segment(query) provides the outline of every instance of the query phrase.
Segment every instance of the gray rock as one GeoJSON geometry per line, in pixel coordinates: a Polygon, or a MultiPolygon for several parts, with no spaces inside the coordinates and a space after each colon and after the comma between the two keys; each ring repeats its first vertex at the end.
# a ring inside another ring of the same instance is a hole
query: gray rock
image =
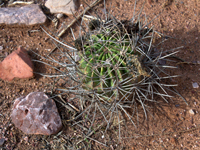
{"type": "Polygon", "coordinates": [[[24,133],[29,134],[36,134],[49,135],[58,133],[62,127],[62,124],[60,116],[59,116],[55,102],[42,92],[32,92],[25,97],[21,97],[16,99],[14,103],[13,109],[11,115],[12,120],[16,127],[23,131],[24,133]]]}
{"type": "Polygon", "coordinates": [[[1,138],[0,141],[0,145],[1,147],[4,143],[5,142],[5,138],[1,138]]]}
{"type": "Polygon", "coordinates": [[[46,7],[49,8],[51,13],[60,13],[64,14],[69,15],[73,13],[78,9],[80,5],[79,0],[58,0],[60,1],[52,0],[47,0],[47,2],[45,4],[46,7]]]}
{"type": "Polygon", "coordinates": [[[16,7],[0,8],[0,24],[17,25],[31,25],[42,24],[46,21],[46,17],[40,8],[39,5],[35,4],[31,4],[23,7],[16,7]]]}

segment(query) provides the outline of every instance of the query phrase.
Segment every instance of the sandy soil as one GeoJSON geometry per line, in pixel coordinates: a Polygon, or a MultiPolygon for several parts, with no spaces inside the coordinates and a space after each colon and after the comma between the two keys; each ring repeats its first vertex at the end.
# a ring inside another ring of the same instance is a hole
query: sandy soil
{"type": "MultiPolygon", "coordinates": [[[[156,109],[153,113],[154,118],[149,116],[148,120],[143,121],[137,129],[132,126],[127,125],[127,129],[124,129],[123,134],[129,136],[120,141],[116,140],[117,135],[116,131],[109,132],[107,136],[110,140],[105,142],[107,147],[92,141],[85,141],[85,144],[92,149],[131,149],[135,150],[142,149],[180,149],[185,150],[196,149],[200,149],[200,119],[199,97],[200,95],[199,88],[194,89],[191,84],[195,82],[200,84],[200,80],[199,76],[200,68],[199,61],[200,63],[200,32],[200,0],[147,0],[144,6],[142,13],[146,15],[149,21],[158,16],[152,21],[150,25],[154,25],[154,29],[159,32],[172,37],[167,40],[162,47],[165,49],[170,49],[183,46],[179,51],[177,56],[183,59],[188,63],[177,64],[178,69],[172,71],[173,74],[179,74],[182,76],[172,82],[179,84],[176,90],[187,100],[188,104],[187,106],[179,96],[173,97],[174,103],[156,109]],[[194,111],[194,115],[189,113],[190,108],[194,111]]],[[[5,141],[0,148],[8,150],[15,149],[63,149],[63,145],[73,146],[73,141],[80,135],[79,131],[73,131],[73,127],[65,126],[61,135],[55,136],[27,135],[16,128],[12,123],[10,116],[14,100],[20,96],[24,96],[33,91],[42,91],[47,93],[51,93],[52,87],[52,79],[43,77],[39,75],[35,74],[34,78],[25,80],[19,79],[15,79],[9,83],[0,79],[0,139],[4,137],[5,141]]],[[[43,56],[47,55],[54,46],[46,34],[41,30],[39,26],[27,27],[20,27],[0,26],[0,46],[3,46],[3,50],[0,51],[0,59],[1,61],[9,54],[20,46],[26,47],[32,59],[41,59],[30,51],[33,51],[43,56]]],[[[129,19],[133,17],[134,0],[106,0],[106,8],[118,19],[129,19]]],[[[51,72],[48,67],[34,62],[35,72],[51,72]]],[[[73,15],[60,20],[59,27],[64,21],[67,26],[73,19],[73,15]]],[[[56,31],[52,22],[49,21],[45,24],[49,30],[55,33],[56,31]]],[[[136,12],[140,10],[145,0],[139,0],[136,8],[136,12]]],[[[100,130],[91,138],[100,139],[102,136],[100,130]]],[[[82,5],[78,11],[81,12],[87,4],[81,3],[82,5]]],[[[98,11],[103,9],[102,4],[94,8],[98,11]]],[[[60,110],[61,117],[65,117],[65,111],[60,110]]],[[[63,39],[67,40],[67,35],[64,35],[63,39]]],[[[74,26],[74,32],[79,31],[74,26]]],[[[38,0],[37,3],[43,3],[43,1],[38,0]]],[[[87,2],[91,3],[92,1],[87,2]]]]}

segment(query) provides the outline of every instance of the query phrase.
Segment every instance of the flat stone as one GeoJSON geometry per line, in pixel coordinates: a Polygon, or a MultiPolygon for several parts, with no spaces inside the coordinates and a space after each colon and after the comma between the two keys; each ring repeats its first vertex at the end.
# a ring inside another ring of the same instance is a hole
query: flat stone
{"type": "Polygon", "coordinates": [[[55,102],[46,95],[45,93],[41,92],[31,92],[33,93],[29,93],[26,97],[21,97],[16,99],[14,103],[13,109],[11,115],[12,120],[16,127],[23,131],[24,133],[29,134],[36,134],[49,135],[58,133],[61,130],[62,126],[61,118],[60,118],[55,102]]]}
{"type": "Polygon", "coordinates": [[[80,5],[79,0],[58,0],[60,1],[52,0],[47,0],[45,4],[46,7],[49,8],[51,13],[60,13],[64,14],[69,15],[73,14],[79,7],[80,5]]]}
{"type": "Polygon", "coordinates": [[[29,5],[21,7],[14,7],[0,8],[0,24],[15,25],[32,25],[41,24],[45,23],[46,19],[46,17],[40,8],[39,5],[35,4],[30,4],[32,5],[29,5]]]}
{"type": "Polygon", "coordinates": [[[11,81],[12,79],[16,77],[17,78],[29,78],[33,77],[33,64],[28,54],[24,48],[23,47],[19,47],[16,51],[14,51],[3,60],[0,64],[0,78],[7,81],[11,81]]]}

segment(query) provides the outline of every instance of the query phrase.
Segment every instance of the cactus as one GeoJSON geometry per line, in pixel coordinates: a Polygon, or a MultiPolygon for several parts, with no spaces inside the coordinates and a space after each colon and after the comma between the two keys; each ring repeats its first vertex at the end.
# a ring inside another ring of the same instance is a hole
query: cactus
{"type": "MultiPolygon", "coordinates": [[[[110,19],[103,24],[97,20],[93,20],[89,23],[89,27],[93,30],[85,36],[79,38],[75,40],[75,46],[78,50],[80,58],[78,68],[81,73],[82,78],[83,88],[89,90],[94,90],[104,98],[102,99],[112,100],[111,96],[118,96],[119,94],[117,87],[121,85],[126,78],[132,78],[130,82],[132,83],[136,83],[140,81],[145,77],[150,77],[150,73],[143,63],[144,53],[148,48],[144,43],[138,36],[139,28],[139,23],[134,23],[134,24],[127,20],[125,21],[119,21],[110,19]],[[99,27],[95,30],[93,26],[91,28],[91,24],[98,24],[94,22],[98,22],[99,27]],[[141,48],[145,49],[141,51],[137,49],[141,48]],[[109,26],[112,24],[112,27],[109,26]]],[[[126,89],[122,89],[122,91],[126,91],[126,89]]]]}
{"type": "Polygon", "coordinates": [[[77,124],[76,119],[82,115],[86,116],[85,117],[83,122],[90,122],[88,133],[92,130],[90,129],[96,127],[95,122],[99,122],[99,119],[107,124],[105,132],[109,128],[111,124],[117,120],[119,127],[119,138],[120,134],[121,123],[124,115],[129,119],[132,124],[136,127],[136,124],[134,120],[138,120],[138,110],[140,106],[143,110],[146,119],[150,111],[148,103],[156,103],[160,101],[159,96],[164,102],[169,103],[169,99],[174,97],[167,93],[174,93],[180,96],[177,91],[172,88],[177,85],[166,84],[163,80],[178,77],[178,75],[169,75],[167,69],[177,68],[160,61],[168,61],[170,57],[177,53],[176,49],[167,51],[157,50],[157,47],[153,44],[155,32],[153,27],[148,27],[148,23],[142,20],[139,12],[139,15],[133,17],[139,19],[123,20],[118,20],[110,14],[106,14],[105,20],[97,17],[89,21],[80,20],[87,26],[80,25],[80,30],[85,32],[80,34],[76,39],[73,32],[72,33],[74,40],[72,44],[59,41],[48,33],[42,28],[44,32],[48,34],[53,39],[58,42],[59,53],[55,54],[62,57],[65,61],[56,59],[54,55],[45,59],[55,63],[60,67],[54,67],[59,73],[52,77],[59,77],[67,83],[67,87],[58,88],[61,92],[75,95],[69,101],[76,101],[79,105],[79,110],[81,115],[72,120],[77,124]],[[62,72],[60,68],[63,68],[62,72]]]}

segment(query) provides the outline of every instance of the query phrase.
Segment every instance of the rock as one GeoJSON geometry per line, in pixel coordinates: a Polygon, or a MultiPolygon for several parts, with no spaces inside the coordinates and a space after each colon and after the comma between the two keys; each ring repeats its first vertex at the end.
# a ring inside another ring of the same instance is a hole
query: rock
{"type": "Polygon", "coordinates": [[[148,0],[148,4],[151,5],[152,5],[152,0],[148,0]]]}
{"type": "Polygon", "coordinates": [[[191,110],[190,108],[189,113],[192,115],[196,114],[195,113],[192,108],[191,110]]]}
{"type": "Polygon", "coordinates": [[[46,17],[40,8],[39,5],[35,4],[31,4],[23,7],[16,7],[0,8],[0,24],[17,25],[32,25],[41,24],[45,23],[46,19],[46,17]]]}
{"type": "Polygon", "coordinates": [[[199,87],[198,83],[194,82],[196,83],[192,83],[193,88],[199,88],[199,87]]]}
{"type": "Polygon", "coordinates": [[[45,4],[46,7],[49,8],[51,13],[60,13],[68,15],[72,14],[78,9],[80,5],[79,0],[61,0],[57,1],[53,0],[47,0],[45,4]]]}
{"type": "Polygon", "coordinates": [[[65,15],[61,14],[58,14],[55,16],[59,19],[60,19],[65,15]]]}
{"type": "Polygon", "coordinates": [[[174,145],[178,144],[177,143],[177,139],[173,137],[170,139],[170,142],[174,145]]]}
{"type": "Polygon", "coordinates": [[[29,56],[24,48],[20,47],[15,51],[13,52],[4,59],[0,64],[0,78],[4,80],[10,81],[14,78],[28,78],[33,77],[33,64],[29,56]]]}
{"type": "Polygon", "coordinates": [[[3,50],[3,46],[0,46],[0,51],[2,51],[3,50]]]}
{"type": "Polygon", "coordinates": [[[5,138],[1,138],[0,141],[0,145],[1,147],[4,143],[5,142],[5,138]]]}
{"type": "Polygon", "coordinates": [[[180,105],[181,104],[176,104],[175,107],[179,107],[180,105]]]}
{"type": "Polygon", "coordinates": [[[33,93],[29,93],[26,97],[21,97],[16,99],[14,103],[13,109],[11,115],[12,120],[16,127],[23,131],[24,133],[29,134],[36,134],[49,135],[58,133],[62,127],[62,124],[60,116],[59,116],[55,102],[42,92],[31,92],[33,93]]]}

